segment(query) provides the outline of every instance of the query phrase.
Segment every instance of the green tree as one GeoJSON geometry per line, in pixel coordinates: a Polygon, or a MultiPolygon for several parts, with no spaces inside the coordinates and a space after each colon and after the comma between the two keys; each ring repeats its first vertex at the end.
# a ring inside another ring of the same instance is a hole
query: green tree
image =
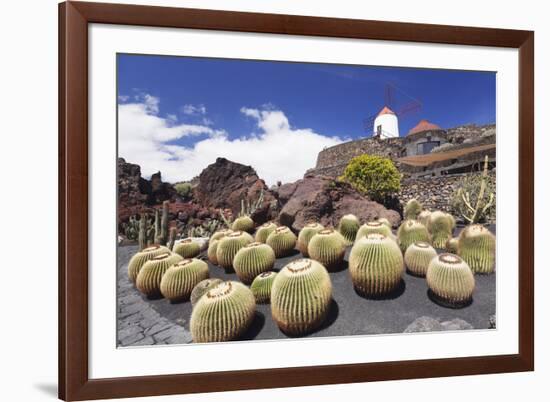
{"type": "Polygon", "coordinates": [[[184,183],[178,183],[174,186],[177,192],[180,196],[184,198],[188,198],[191,194],[192,189],[192,185],[191,184],[187,182],[182,182],[184,183]]]}

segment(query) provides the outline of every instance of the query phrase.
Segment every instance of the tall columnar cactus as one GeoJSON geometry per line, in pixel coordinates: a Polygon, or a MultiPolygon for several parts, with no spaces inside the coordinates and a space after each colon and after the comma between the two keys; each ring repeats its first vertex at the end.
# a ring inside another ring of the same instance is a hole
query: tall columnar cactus
{"type": "Polygon", "coordinates": [[[330,229],[323,229],[313,236],[308,245],[308,253],[311,258],[319,262],[330,271],[340,266],[343,261],[346,248],[346,241],[340,233],[330,229]]]}
{"type": "Polygon", "coordinates": [[[185,259],[173,265],[167,269],[160,282],[160,290],[163,296],[171,301],[183,301],[188,300],[194,287],[201,281],[209,277],[208,265],[203,260],[194,259],[185,259]]]}
{"type": "Polygon", "coordinates": [[[269,303],[270,301],[272,285],[277,274],[273,271],[268,271],[260,274],[254,278],[250,288],[255,298],[257,304],[262,304],[269,303]]]}
{"type": "Polygon", "coordinates": [[[307,224],[303,227],[299,233],[297,243],[297,247],[304,257],[309,257],[308,250],[308,246],[310,241],[312,237],[320,231],[324,229],[324,226],[316,222],[312,222],[307,224]]]}
{"type": "Polygon", "coordinates": [[[428,286],[437,299],[452,305],[460,305],[471,300],[475,285],[475,281],[473,273],[467,263],[457,255],[445,253],[433,258],[429,264],[426,276],[428,286]]]}
{"type": "Polygon", "coordinates": [[[448,240],[445,246],[445,250],[450,253],[457,254],[458,254],[458,237],[453,237],[448,240]]]}
{"type": "Polygon", "coordinates": [[[161,220],[160,244],[166,245],[169,239],[169,201],[164,201],[163,206],[161,220]]]}
{"type": "Polygon", "coordinates": [[[420,202],[413,198],[408,201],[405,206],[404,211],[404,218],[407,219],[417,219],[418,215],[419,215],[423,208],[422,204],[420,202]]]}
{"type": "Polygon", "coordinates": [[[387,226],[391,231],[392,226],[391,222],[386,218],[385,218],[381,217],[383,218],[379,218],[375,221],[381,223],[387,226]]]}
{"type": "Polygon", "coordinates": [[[276,258],[279,258],[287,256],[292,253],[296,245],[297,238],[294,234],[288,227],[284,226],[279,226],[276,230],[269,235],[265,243],[270,246],[274,250],[276,258]]]}
{"type": "Polygon", "coordinates": [[[319,327],[325,319],[329,310],[332,294],[332,284],[327,270],[318,262],[308,259],[297,259],[288,264],[276,275],[271,291],[271,303],[272,317],[282,331],[291,335],[301,335],[312,331],[319,327]]]}
{"type": "Polygon", "coordinates": [[[495,201],[495,193],[487,189],[489,180],[488,171],[488,157],[486,154],[484,161],[484,167],[483,172],[479,181],[479,187],[467,189],[468,186],[464,186],[458,189],[456,196],[461,199],[460,207],[458,208],[463,218],[468,222],[474,224],[480,221],[486,214],[493,205],[495,201]],[[485,195],[486,191],[490,192],[489,196],[485,195]],[[471,199],[475,196],[477,196],[476,200],[471,199]]]}
{"type": "Polygon", "coordinates": [[[426,274],[430,261],[437,256],[437,252],[429,243],[420,241],[422,242],[416,242],[410,245],[407,249],[404,256],[404,261],[408,271],[414,275],[424,277],[426,274]]]}
{"type": "Polygon", "coordinates": [[[249,327],[253,321],[256,307],[254,296],[251,290],[244,285],[238,282],[229,281],[220,283],[215,287],[207,291],[198,301],[194,307],[191,315],[190,328],[194,343],[215,342],[222,342],[238,339],[249,327]]]}
{"type": "Polygon", "coordinates": [[[494,235],[487,229],[483,225],[475,224],[465,227],[460,234],[458,241],[458,253],[466,262],[470,267],[474,273],[487,274],[493,272],[495,267],[496,239],[494,235]]]}
{"type": "Polygon", "coordinates": [[[233,266],[237,275],[242,282],[250,285],[256,276],[273,268],[275,261],[275,254],[272,248],[266,244],[257,242],[253,242],[240,249],[235,256],[233,262],[233,266]]]}
{"type": "Polygon", "coordinates": [[[209,278],[201,281],[194,287],[191,293],[190,300],[193,307],[201,297],[209,290],[215,287],[219,284],[223,282],[220,278],[209,278]]]}
{"type": "Polygon", "coordinates": [[[377,297],[385,295],[395,290],[398,286],[401,280],[404,269],[404,263],[402,254],[398,246],[394,240],[389,237],[379,233],[372,233],[364,237],[357,239],[351,251],[349,259],[349,269],[354,287],[358,293],[367,296],[377,297]]]}
{"type": "Polygon", "coordinates": [[[400,226],[397,232],[398,243],[401,250],[404,253],[410,245],[416,242],[421,241],[426,242],[430,242],[430,235],[427,229],[424,225],[419,222],[415,220],[405,220],[400,226]]]}
{"type": "Polygon", "coordinates": [[[258,242],[262,243],[266,243],[267,238],[277,227],[276,223],[271,222],[267,222],[260,226],[257,230],[255,234],[255,241],[258,242]]]}
{"type": "Polygon", "coordinates": [[[219,240],[217,247],[217,253],[216,253],[218,264],[223,268],[229,271],[233,269],[233,260],[238,251],[245,246],[253,242],[252,236],[246,232],[240,231],[233,231],[233,232],[219,240]]]}
{"type": "Polygon", "coordinates": [[[245,215],[237,218],[233,223],[231,229],[235,231],[242,231],[251,233],[254,229],[254,222],[250,216],[245,215]]]}
{"type": "Polygon", "coordinates": [[[143,250],[147,247],[148,243],[147,228],[148,230],[147,216],[144,214],[142,214],[139,223],[139,233],[138,238],[139,246],[139,250],[143,250]]]}
{"type": "Polygon", "coordinates": [[[371,221],[361,225],[357,232],[356,239],[357,240],[368,235],[372,233],[379,233],[389,237],[392,233],[391,228],[385,224],[379,221],[371,221]]]}
{"type": "Polygon", "coordinates": [[[179,255],[184,258],[193,258],[199,255],[201,250],[200,244],[194,241],[190,237],[182,240],[175,244],[173,248],[173,252],[179,255]]]}
{"type": "Polygon", "coordinates": [[[139,271],[136,280],[136,287],[143,293],[148,296],[156,296],[160,294],[160,284],[163,276],[169,267],[184,259],[179,255],[168,251],[163,254],[158,255],[145,263],[139,271]]]}
{"type": "Polygon", "coordinates": [[[448,241],[452,236],[452,231],[451,222],[447,214],[443,212],[439,211],[434,211],[430,216],[428,223],[428,229],[431,235],[432,239],[432,243],[435,248],[443,249],[448,241]]]}
{"type": "Polygon", "coordinates": [[[342,217],[339,222],[338,230],[345,240],[347,245],[351,245],[355,240],[357,232],[360,226],[359,219],[355,215],[351,214],[347,214],[342,217]]]}
{"type": "Polygon", "coordinates": [[[219,243],[219,240],[210,240],[208,247],[207,253],[207,257],[210,262],[215,265],[218,265],[217,254],[217,247],[219,243]]]}
{"type": "Polygon", "coordinates": [[[135,282],[139,272],[142,267],[146,262],[159,255],[166,253],[170,251],[165,247],[160,245],[154,245],[145,248],[133,255],[129,262],[128,267],[128,273],[129,279],[133,282],[135,282]]]}
{"type": "Polygon", "coordinates": [[[211,241],[218,240],[219,240],[224,237],[233,232],[232,231],[231,229],[223,229],[218,231],[217,231],[214,233],[212,235],[209,240],[211,241]]]}
{"type": "Polygon", "coordinates": [[[424,210],[419,213],[417,220],[425,226],[428,227],[428,222],[431,215],[431,211],[425,210],[424,210]]]}
{"type": "Polygon", "coordinates": [[[176,240],[177,233],[177,229],[176,227],[172,227],[171,229],[170,227],[169,238],[167,246],[172,251],[176,240]]]}

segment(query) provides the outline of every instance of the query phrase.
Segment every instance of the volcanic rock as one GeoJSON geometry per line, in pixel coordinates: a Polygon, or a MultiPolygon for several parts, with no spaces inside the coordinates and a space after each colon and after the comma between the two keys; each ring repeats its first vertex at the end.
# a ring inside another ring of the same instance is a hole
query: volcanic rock
{"type": "Polygon", "coordinates": [[[404,333],[425,332],[441,331],[456,330],[462,330],[473,329],[473,326],[467,322],[461,319],[456,318],[452,320],[448,321],[441,322],[434,318],[427,316],[422,316],[413,321],[405,330],[404,333]]]}

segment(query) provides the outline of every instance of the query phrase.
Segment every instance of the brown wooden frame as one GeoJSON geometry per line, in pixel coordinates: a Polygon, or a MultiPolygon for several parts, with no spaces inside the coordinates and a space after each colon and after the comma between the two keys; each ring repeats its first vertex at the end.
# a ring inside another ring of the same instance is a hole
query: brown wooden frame
{"type": "Polygon", "coordinates": [[[494,373],[529,371],[534,369],[534,84],[534,32],[528,31],[373,21],[145,6],[75,2],[59,4],[59,398],[66,400],[75,400],[283,387],[494,373]],[[519,353],[512,355],[320,366],[189,374],[98,379],[89,379],[88,372],[88,45],[88,27],[89,23],[98,23],[317,36],[519,48],[519,220],[523,229],[519,241],[519,353]]]}

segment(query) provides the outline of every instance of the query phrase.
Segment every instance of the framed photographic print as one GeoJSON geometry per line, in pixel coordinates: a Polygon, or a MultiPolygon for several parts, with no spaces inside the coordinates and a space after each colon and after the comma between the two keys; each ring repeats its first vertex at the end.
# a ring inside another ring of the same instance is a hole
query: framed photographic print
{"type": "Polygon", "coordinates": [[[534,370],[533,310],[533,190],[534,32],[525,31],[126,5],[68,2],[60,4],[59,213],[59,397],[74,400],[343,383],[534,370]]]}

